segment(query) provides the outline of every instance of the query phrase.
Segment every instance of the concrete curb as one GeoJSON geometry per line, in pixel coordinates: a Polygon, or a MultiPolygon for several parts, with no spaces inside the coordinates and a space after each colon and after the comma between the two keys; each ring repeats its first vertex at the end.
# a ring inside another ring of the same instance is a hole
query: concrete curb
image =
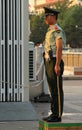
{"type": "Polygon", "coordinates": [[[82,80],[82,76],[73,76],[75,75],[71,76],[70,75],[68,76],[63,76],[63,80],[82,80]]]}

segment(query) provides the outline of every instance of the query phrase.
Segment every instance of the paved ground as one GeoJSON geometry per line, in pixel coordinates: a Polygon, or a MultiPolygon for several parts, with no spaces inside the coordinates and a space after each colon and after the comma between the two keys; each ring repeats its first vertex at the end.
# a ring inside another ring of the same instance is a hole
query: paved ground
{"type": "Polygon", "coordinates": [[[38,121],[17,121],[15,122],[0,122],[0,130],[38,130],[38,121]]]}
{"type": "MultiPolygon", "coordinates": [[[[82,80],[64,80],[64,96],[65,100],[64,105],[64,111],[63,115],[62,122],[82,122],[82,80]]],[[[45,116],[50,113],[50,104],[48,103],[44,103],[40,104],[42,103],[33,104],[35,105],[36,110],[41,118],[44,116],[45,116]]]]}
{"type": "MultiPolygon", "coordinates": [[[[65,97],[64,108],[64,112],[62,120],[62,122],[74,123],[72,122],[79,123],[77,122],[81,123],[82,121],[82,80],[64,80],[64,93],[65,97]]],[[[12,121],[0,122],[0,130],[38,130],[38,121],[34,120],[35,121],[12,121]]],[[[48,113],[49,115],[50,109],[50,104],[48,103],[32,103],[36,111],[40,118],[41,119],[42,117],[47,115],[48,113]]],[[[30,114],[32,113],[28,113],[30,114]]],[[[27,115],[29,116],[31,115],[27,115]]]]}
{"type": "Polygon", "coordinates": [[[25,102],[27,103],[23,102],[8,102],[10,103],[6,102],[8,103],[0,103],[0,121],[33,121],[38,120],[37,112],[34,110],[34,108],[30,102],[25,102]]]}

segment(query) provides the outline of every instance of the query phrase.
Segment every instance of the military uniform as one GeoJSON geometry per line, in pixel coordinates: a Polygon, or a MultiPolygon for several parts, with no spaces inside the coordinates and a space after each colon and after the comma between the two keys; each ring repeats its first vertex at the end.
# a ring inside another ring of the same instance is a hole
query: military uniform
{"type": "Polygon", "coordinates": [[[57,116],[55,117],[59,117],[59,106],[60,108],[61,115],[62,117],[63,110],[63,106],[64,98],[62,82],[62,76],[64,69],[64,64],[63,60],[61,60],[60,67],[59,85],[60,93],[60,105],[58,102],[58,95],[57,80],[57,75],[54,70],[54,67],[56,63],[56,40],[62,38],[63,43],[63,47],[64,47],[66,43],[66,39],[65,34],[61,27],[58,26],[58,24],[54,24],[56,25],[53,25],[49,27],[45,37],[44,49],[45,53],[44,60],[45,58],[45,67],[47,79],[48,84],[51,96],[51,109],[52,115],[57,116]],[[51,57],[49,53],[49,52],[52,52],[51,57]]]}
{"type": "Polygon", "coordinates": [[[46,34],[44,47],[45,51],[45,53],[48,53],[51,49],[53,51],[53,55],[56,55],[56,44],[55,44],[57,39],[58,39],[62,38],[63,42],[63,47],[65,47],[66,43],[66,38],[65,33],[62,29],[62,28],[59,27],[58,24],[56,24],[48,28],[48,30],[46,34]]]}

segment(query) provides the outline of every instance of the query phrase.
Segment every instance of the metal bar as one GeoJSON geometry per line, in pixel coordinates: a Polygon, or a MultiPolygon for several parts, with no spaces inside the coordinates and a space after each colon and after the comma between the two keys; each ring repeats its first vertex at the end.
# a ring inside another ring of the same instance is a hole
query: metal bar
{"type": "MultiPolygon", "coordinates": [[[[5,41],[5,0],[3,0],[3,41],[5,41]]],[[[4,69],[3,67],[4,71],[4,82],[5,80],[5,44],[3,45],[4,51],[4,60],[3,58],[4,62],[4,67],[3,65],[4,69]]],[[[3,94],[2,93],[3,101],[5,101],[5,81],[4,84],[4,92],[2,92],[3,94]]]]}
{"type": "MultiPolygon", "coordinates": [[[[9,0],[7,2],[7,6],[8,16],[7,14],[8,20],[7,18],[8,22],[8,28],[7,32],[8,38],[8,49],[7,54],[8,52],[7,56],[8,55],[7,65],[8,63],[7,67],[8,71],[7,76],[8,77],[7,81],[9,82],[9,70],[10,72],[9,63],[9,0]]],[[[7,87],[8,97],[7,95],[8,101],[10,101],[10,96],[9,98],[10,92],[9,84],[6,85],[9,85],[7,87]]]]}
{"type": "Polygon", "coordinates": [[[21,4],[22,12],[21,10],[22,20],[21,18],[22,22],[21,25],[22,23],[22,36],[21,34],[22,38],[22,45],[21,43],[22,47],[22,101],[24,101],[24,85],[23,87],[24,83],[24,78],[23,71],[24,67],[23,69],[24,65],[23,63],[24,63],[23,53],[24,55],[24,51],[23,38],[23,34],[24,36],[23,31],[23,26],[24,14],[23,16],[24,10],[24,0],[21,0],[21,4]]]}
{"type": "MultiPolygon", "coordinates": [[[[1,84],[0,93],[0,101],[2,101],[1,93],[2,87],[2,45],[0,45],[0,51],[1,59],[1,63],[0,70],[1,74],[0,78],[1,76],[0,81],[1,79],[0,86],[1,84]]],[[[0,42],[1,42],[1,41],[0,40],[0,42]]]]}
{"type": "Polygon", "coordinates": [[[12,64],[11,66],[12,62],[11,64],[12,59],[11,61],[12,55],[11,56],[12,49],[11,51],[12,47],[12,13],[11,12],[12,8],[12,4],[11,0],[9,0],[9,81],[10,85],[9,83],[10,95],[9,94],[11,101],[13,101],[12,94],[12,77],[11,70],[12,72],[11,68],[12,64]]]}
{"type": "Polygon", "coordinates": [[[11,91],[11,101],[13,101],[13,90],[12,86],[13,88],[13,83],[12,70],[13,66],[12,68],[12,59],[13,61],[12,54],[12,38],[13,40],[12,33],[12,25],[13,27],[12,20],[12,14],[13,16],[12,11],[12,0],[9,1],[11,1],[10,5],[11,11],[11,35],[10,33],[11,37],[10,35],[11,47],[10,48],[11,54],[11,58],[10,56],[11,60],[11,73],[10,71],[11,75],[11,78],[10,76],[11,80],[11,85],[10,83],[11,91]]]}
{"type": "MultiPolygon", "coordinates": [[[[0,34],[0,60],[1,58],[0,63],[1,61],[0,66],[0,80],[2,81],[2,47],[1,43],[2,37],[2,1],[0,0],[0,22],[1,20],[0,25],[0,29],[1,27],[0,34]]],[[[0,87],[1,85],[0,92],[0,102],[1,100],[1,93],[2,83],[1,81],[0,83],[0,87]]]]}
{"type": "Polygon", "coordinates": [[[14,51],[14,101],[16,101],[15,98],[15,43],[16,45],[15,40],[15,23],[16,25],[15,20],[15,0],[14,1],[13,5],[14,4],[13,8],[14,6],[14,49],[13,47],[14,51]]]}
{"type": "Polygon", "coordinates": [[[19,91],[20,97],[20,101],[22,101],[22,85],[21,87],[22,83],[22,45],[20,45],[20,86],[19,91]]]}
{"type": "Polygon", "coordinates": [[[14,81],[14,1],[12,0],[12,58],[11,56],[12,61],[11,59],[12,66],[11,71],[12,69],[11,73],[12,77],[12,95],[13,101],[15,101],[14,98],[15,98],[14,95],[14,83],[13,85],[14,81]]]}
{"type": "Polygon", "coordinates": [[[20,102],[20,92],[19,94],[20,88],[20,31],[21,31],[20,27],[21,29],[20,25],[21,27],[20,22],[20,12],[21,14],[20,10],[21,6],[20,8],[20,0],[19,0],[18,9],[18,24],[19,22],[18,26],[19,24],[18,29],[18,85],[19,83],[18,88],[18,99],[20,102]]]}
{"type": "MultiPolygon", "coordinates": [[[[18,91],[19,81],[19,1],[17,1],[17,82],[18,86],[17,84],[17,89],[18,91]]],[[[18,93],[17,95],[17,100],[18,98],[18,93]]]]}
{"type": "Polygon", "coordinates": [[[19,31],[18,35],[19,39],[18,37],[19,45],[18,46],[19,50],[18,48],[19,53],[18,51],[19,59],[19,64],[18,62],[19,70],[18,69],[19,72],[19,80],[18,93],[18,97],[19,101],[22,100],[22,96],[21,98],[22,94],[22,86],[21,88],[22,81],[22,77],[21,79],[22,75],[22,0],[19,0],[19,29],[18,33],[19,31]]]}

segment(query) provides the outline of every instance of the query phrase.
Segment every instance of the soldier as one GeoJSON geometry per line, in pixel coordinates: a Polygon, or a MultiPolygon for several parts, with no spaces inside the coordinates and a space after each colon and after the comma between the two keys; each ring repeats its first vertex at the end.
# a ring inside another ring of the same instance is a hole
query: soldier
{"type": "Polygon", "coordinates": [[[66,39],[65,34],[62,28],[58,26],[57,21],[58,16],[59,12],[60,11],[55,10],[50,8],[44,7],[45,13],[45,21],[47,25],[48,23],[49,27],[45,37],[44,50],[45,54],[44,55],[45,65],[47,80],[51,96],[51,111],[53,113],[49,116],[42,119],[48,122],[61,122],[61,118],[63,111],[63,106],[64,98],[62,82],[62,76],[64,69],[64,63],[62,59],[62,51],[63,45],[64,47],[66,43],[66,39]]]}

